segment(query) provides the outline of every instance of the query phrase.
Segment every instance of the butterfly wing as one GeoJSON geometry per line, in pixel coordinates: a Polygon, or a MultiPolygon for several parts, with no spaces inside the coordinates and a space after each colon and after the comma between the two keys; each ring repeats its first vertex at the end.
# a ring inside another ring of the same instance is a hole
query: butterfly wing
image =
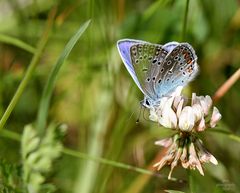
{"type": "Polygon", "coordinates": [[[162,62],[168,53],[161,45],[156,44],[152,44],[148,42],[126,39],[128,40],[122,40],[118,41],[118,49],[124,63],[129,72],[136,83],[140,89],[144,94],[146,96],[152,100],[157,100],[158,96],[154,87],[157,75],[159,74],[159,66],[162,62]]]}
{"type": "Polygon", "coordinates": [[[128,39],[119,40],[117,45],[121,57],[127,69],[132,77],[139,88],[145,95],[145,105],[150,106],[156,104],[161,98],[161,97],[170,95],[179,86],[184,86],[190,82],[196,76],[198,72],[197,57],[194,50],[189,43],[185,43],[171,42],[166,44],[162,46],[157,44],[152,44],[148,42],[128,39]]]}
{"type": "Polygon", "coordinates": [[[169,51],[169,52],[160,66],[160,73],[158,74],[154,88],[158,94],[160,98],[167,95],[171,94],[178,86],[184,86],[190,82],[196,76],[198,72],[197,57],[194,50],[193,49],[188,43],[179,43],[173,42],[175,43],[169,43],[163,46],[163,48],[164,48],[169,51]]]}
{"type": "Polygon", "coordinates": [[[117,47],[122,60],[129,73],[132,77],[135,82],[141,91],[145,94],[142,87],[139,82],[137,77],[131,60],[130,49],[133,45],[141,43],[145,43],[143,41],[127,39],[122,39],[117,42],[117,47]]]}

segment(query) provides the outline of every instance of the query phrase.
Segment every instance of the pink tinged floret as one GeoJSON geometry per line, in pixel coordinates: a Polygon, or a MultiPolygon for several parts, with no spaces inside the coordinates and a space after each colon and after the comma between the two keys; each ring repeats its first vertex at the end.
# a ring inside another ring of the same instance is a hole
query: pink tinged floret
{"type": "Polygon", "coordinates": [[[211,154],[209,153],[210,154],[210,158],[209,161],[215,165],[219,164],[218,163],[217,159],[211,154]]]}
{"type": "Polygon", "coordinates": [[[205,130],[206,126],[204,117],[202,117],[199,124],[196,128],[196,131],[200,132],[205,130]]]}
{"type": "Polygon", "coordinates": [[[173,142],[172,138],[167,138],[165,139],[159,140],[155,142],[155,145],[157,145],[165,147],[169,147],[173,142]]]}
{"type": "Polygon", "coordinates": [[[191,107],[189,106],[185,106],[182,111],[179,118],[179,125],[178,125],[180,130],[183,131],[188,131],[188,132],[192,130],[195,124],[195,116],[191,107]]]}
{"type": "Polygon", "coordinates": [[[204,96],[201,96],[200,103],[204,112],[204,115],[208,115],[208,113],[210,109],[210,108],[212,105],[212,101],[211,97],[207,95],[208,96],[202,97],[204,96]]]}
{"type": "Polygon", "coordinates": [[[195,121],[197,122],[202,119],[202,118],[204,115],[203,111],[200,104],[194,104],[193,106],[192,104],[192,109],[195,116],[195,121]]]}
{"type": "Polygon", "coordinates": [[[180,102],[182,98],[181,96],[176,96],[174,99],[173,106],[176,110],[177,109],[180,102]]]}
{"type": "Polygon", "coordinates": [[[195,167],[197,168],[201,175],[204,175],[204,173],[200,162],[197,155],[195,148],[193,143],[191,143],[189,149],[189,166],[191,169],[195,169],[195,167]]]}
{"type": "Polygon", "coordinates": [[[177,125],[177,117],[175,113],[171,107],[174,99],[173,97],[172,97],[168,99],[165,104],[162,111],[162,115],[159,118],[159,123],[163,126],[169,128],[175,128],[177,125]]]}
{"type": "Polygon", "coordinates": [[[192,104],[190,105],[199,104],[200,104],[199,99],[200,98],[196,96],[196,93],[192,93],[192,102],[191,100],[192,104]]]}
{"type": "Polygon", "coordinates": [[[188,152],[187,148],[185,145],[183,148],[182,154],[180,158],[182,165],[184,168],[188,168],[189,165],[188,160],[188,156],[187,158],[188,154],[187,156],[188,152]]]}
{"type": "Polygon", "coordinates": [[[175,112],[170,108],[168,109],[164,109],[162,113],[162,115],[163,116],[159,117],[159,123],[163,126],[169,128],[176,128],[177,124],[177,118],[175,112]]]}
{"type": "Polygon", "coordinates": [[[184,99],[181,99],[177,107],[177,109],[176,113],[178,118],[179,118],[183,107],[184,101],[184,99]]]}
{"type": "Polygon", "coordinates": [[[221,118],[222,117],[219,111],[215,106],[213,109],[212,117],[211,115],[210,125],[212,128],[216,126],[217,123],[221,118]]]}
{"type": "Polygon", "coordinates": [[[168,176],[168,179],[171,179],[171,175],[173,170],[177,165],[182,153],[183,150],[180,146],[177,151],[174,159],[171,164],[171,169],[168,176]]]}
{"type": "Polygon", "coordinates": [[[201,141],[199,139],[195,141],[195,145],[197,150],[199,159],[201,163],[206,163],[210,162],[214,164],[215,165],[219,164],[218,163],[218,162],[214,156],[209,152],[207,150],[203,145],[201,141]]]}

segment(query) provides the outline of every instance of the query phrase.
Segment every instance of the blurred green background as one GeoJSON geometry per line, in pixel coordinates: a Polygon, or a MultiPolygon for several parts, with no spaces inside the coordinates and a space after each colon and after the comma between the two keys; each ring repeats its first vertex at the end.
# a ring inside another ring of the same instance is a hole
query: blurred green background
{"type": "MultiPolygon", "coordinates": [[[[140,108],[139,102],[143,97],[122,63],[116,47],[117,40],[124,38],[132,38],[162,44],[172,41],[188,42],[195,48],[200,68],[200,75],[187,88],[188,93],[195,92],[199,95],[208,95],[213,96],[216,91],[240,66],[240,2],[236,0],[190,0],[189,4],[186,33],[183,39],[184,16],[187,0],[141,0],[137,1],[115,0],[56,0],[52,1],[42,0],[0,0],[0,33],[20,40],[36,48],[37,43],[40,38],[49,13],[53,8],[57,8],[53,29],[45,49],[30,81],[6,124],[4,129],[22,134],[23,128],[26,124],[35,123],[41,96],[50,71],[68,41],[83,22],[91,18],[91,24],[75,46],[60,72],[52,98],[47,122],[67,123],[68,129],[64,142],[65,146],[95,157],[100,157],[147,169],[161,149],[153,144],[155,140],[171,135],[169,131],[140,117],[140,123],[136,124],[140,108]]],[[[161,176],[150,176],[128,169],[118,168],[110,164],[104,164],[63,154],[60,159],[56,160],[53,168],[48,177],[48,182],[56,186],[56,192],[65,193],[94,193],[117,192],[132,193],[143,192],[160,193],[167,189],[172,189],[187,192],[240,192],[240,144],[239,140],[240,132],[240,80],[216,103],[223,117],[218,128],[231,132],[238,140],[234,140],[226,135],[215,132],[205,132],[202,137],[206,146],[219,162],[219,166],[205,165],[205,177],[201,176],[197,171],[190,172],[192,177],[189,182],[189,171],[179,167],[174,171],[173,175],[178,181],[167,181],[167,175],[170,168],[166,167],[160,172],[161,176]]],[[[5,111],[28,67],[33,54],[6,42],[0,36],[0,116],[5,111]]],[[[21,165],[20,143],[2,135],[0,139],[0,159],[15,165],[21,165]]]]}

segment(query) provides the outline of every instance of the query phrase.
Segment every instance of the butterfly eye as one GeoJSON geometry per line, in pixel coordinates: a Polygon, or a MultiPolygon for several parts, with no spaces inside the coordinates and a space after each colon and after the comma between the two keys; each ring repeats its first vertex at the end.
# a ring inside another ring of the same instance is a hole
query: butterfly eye
{"type": "Polygon", "coordinates": [[[156,77],[153,77],[152,80],[155,81],[156,77]]]}
{"type": "Polygon", "coordinates": [[[181,67],[180,69],[182,72],[183,68],[183,67],[181,67]]]}
{"type": "Polygon", "coordinates": [[[169,81],[169,78],[167,78],[166,81],[169,81]]]}
{"type": "Polygon", "coordinates": [[[179,58],[177,55],[174,59],[174,60],[178,60],[179,58]]]}
{"type": "Polygon", "coordinates": [[[148,100],[146,100],[146,105],[150,106],[150,104],[148,100]]]}
{"type": "Polygon", "coordinates": [[[150,80],[149,76],[146,80],[148,83],[150,80]]]}
{"type": "Polygon", "coordinates": [[[137,60],[136,58],[135,63],[138,64],[139,62],[138,58],[137,60]]]}
{"type": "Polygon", "coordinates": [[[173,73],[172,70],[169,70],[168,73],[171,74],[173,73]]]}
{"type": "Polygon", "coordinates": [[[160,72],[162,73],[164,70],[164,68],[162,68],[160,72]]]}
{"type": "Polygon", "coordinates": [[[141,61],[143,57],[141,56],[139,58],[141,61]]]}
{"type": "Polygon", "coordinates": [[[184,72],[181,73],[184,75],[186,75],[186,73],[184,72]]]}
{"type": "Polygon", "coordinates": [[[161,83],[162,79],[160,79],[159,78],[158,83],[161,83]]]}

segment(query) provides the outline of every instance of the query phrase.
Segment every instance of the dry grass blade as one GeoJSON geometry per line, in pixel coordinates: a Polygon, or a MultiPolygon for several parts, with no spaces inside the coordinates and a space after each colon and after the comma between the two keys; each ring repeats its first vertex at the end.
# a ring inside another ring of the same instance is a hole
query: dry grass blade
{"type": "Polygon", "coordinates": [[[236,81],[240,79],[240,67],[224,84],[216,91],[213,97],[213,101],[216,102],[224,96],[224,95],[233,85],[236,81]]]}

